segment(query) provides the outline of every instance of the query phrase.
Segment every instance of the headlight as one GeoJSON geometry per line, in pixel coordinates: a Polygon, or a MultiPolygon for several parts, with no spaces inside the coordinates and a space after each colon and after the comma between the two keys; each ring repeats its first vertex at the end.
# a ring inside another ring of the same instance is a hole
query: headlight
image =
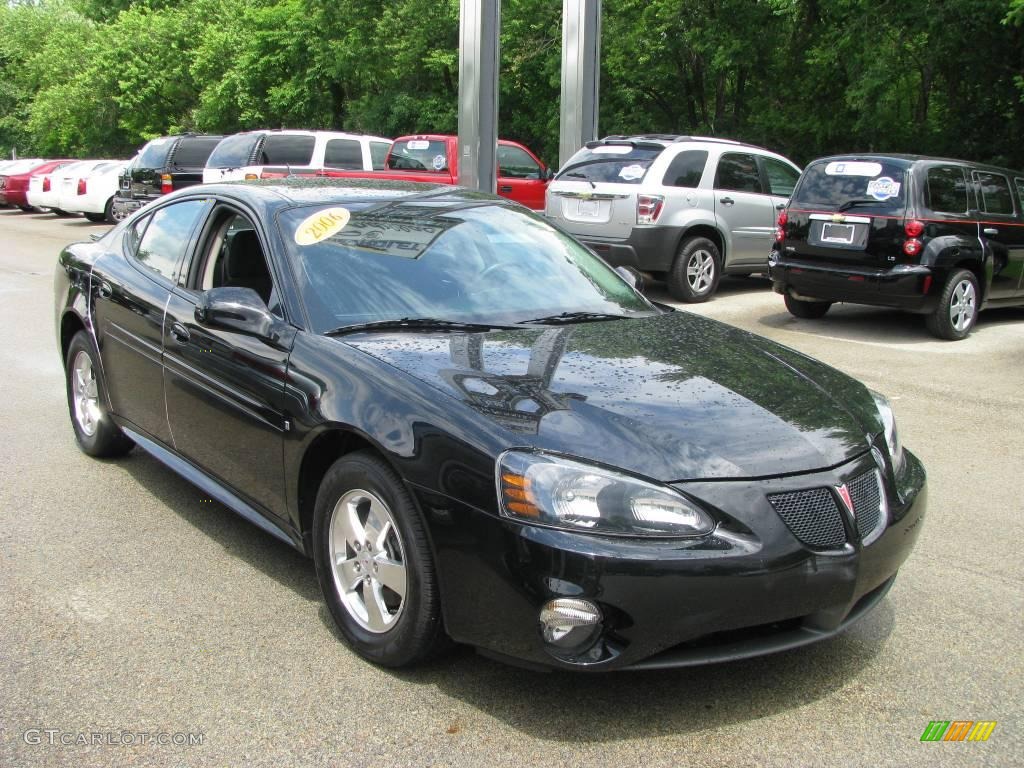
{"type": "Polygon", "coordinates": [[[607,534],[638,536],[697,536],[709,533],[715,526],[709,515],[679,493],[669,488],[576,461],[549,455],[507,451],[497,461],[497,481],[501,512],[508,517],[535,524],[607,534]]]}
{"type": "Polygon", "coordinates": [[[884,430],[884,435],[887,447],[895,470],[902,466],[903,460],[903,449],[899,436],[891,403],[884,395],[871,390],[884,430]]]}

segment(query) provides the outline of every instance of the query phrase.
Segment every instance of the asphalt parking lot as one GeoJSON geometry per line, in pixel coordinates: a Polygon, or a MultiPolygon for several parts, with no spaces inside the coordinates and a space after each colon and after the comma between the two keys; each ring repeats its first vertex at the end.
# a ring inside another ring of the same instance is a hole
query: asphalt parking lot
{"type": "Polygon", "coordinates": [[[681,671],[584,676],[523,672],[460,650],[429,666],[405,673],[380,670],[360,660],[338,640],[320,598],[312,563],[236,516],[138,450],[116,462],[96,462],[78,451],[70,428],[52,321],[52,270],[61,245],[105,229],[81,219],[0,210],[0,315],[3,394],[0,401],[0,766],[238,765],[243,766],[506,766],[611,764],[656,766],[865,765],[1024,765],[1024,564],[1024,498],[1018,485],[1024,464],[1024,308],[983,313],[971,338],[952,344],[929,337],[921,318],[862,307],[835,307],[823,321],[792,319],[763,279],[725,280],[718,298],[691,310],[753,331],[820,358],[893,398],[904,443],[921,457],[929,472],[930,513],[916,549],[881,607],[839,639],[765,658],[681,671]],[[999,723],[986,743],[920,743],[930,720],[987,720],[999,723]],[[123,743],[60,744],[95,732],[123,743]],[[182,733],[200,744],[174,744],[182,733]]]}

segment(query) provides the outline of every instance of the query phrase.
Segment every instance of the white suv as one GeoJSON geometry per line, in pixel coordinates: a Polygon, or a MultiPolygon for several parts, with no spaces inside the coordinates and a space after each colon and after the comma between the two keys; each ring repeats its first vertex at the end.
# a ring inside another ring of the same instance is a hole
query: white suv
{"type": "Polygon", "coordinates": [[[612,264],[644,270],[666,281],[672,297],[685,302],[703,302],[713,295],[722,274],[766,273],[779,210],[784,207],[800,174],[800,168],[785,157],[754,146],[723,139],[660,135],[614,136],[588,143],[563,166],[547,190],[545,214],[612,264]]]}
{"type": "Polygon", "coordinates": [[[208,158],[203,174],[203,183],[259,178],[268,173],[284,174],[329,168],[365,171],[384,169],[384,161],[392,142],[382,137],[337,132],[296,130],[258,130],[231,135],[222,140],[208,158]]]}

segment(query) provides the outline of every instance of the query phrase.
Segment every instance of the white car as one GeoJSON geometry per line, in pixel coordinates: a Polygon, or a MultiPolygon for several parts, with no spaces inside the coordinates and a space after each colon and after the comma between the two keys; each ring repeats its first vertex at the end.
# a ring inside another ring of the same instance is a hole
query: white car
{"type": "Polygon", "coordinates": [[[129,161],[115,160],[113,161],[102,161],[84,173],[74,175],[68,184],[60,188],[59,208],[70,213],[83,213],[89,221],[97,222],[106,221],[114,223],[118,220],[113,211],[113,199],[119,187],[120,178],[129,161]]]}
{"type": "Polygon", "coordinates": [[[38,174],[30,178],[26,194],[29,205],[35,208],[52,210],[58,213],[67,213],[59,204],[60,189],[66,184],[70,182],[71,177],[87,173],[97,165],[109,161],[101,160],[86,160],[82,161],[69,161],[46,174],[38,174]]]}
{"type": "Polygon", "coordinates": [[[390,139],[367,135],[325,131],[283,130],[258,130],[228,136],[219,143],[208,159],[203,174],[203,183],[260,178],[267,171],[283,174],[294,172],[306,172],[327,168],[370,171],[383,169],[385,159],[392,143],[390,139]]]}

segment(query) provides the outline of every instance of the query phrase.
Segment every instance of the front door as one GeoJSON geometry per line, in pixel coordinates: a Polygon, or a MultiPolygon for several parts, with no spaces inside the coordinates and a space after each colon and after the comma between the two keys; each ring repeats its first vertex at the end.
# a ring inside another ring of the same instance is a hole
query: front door
{"type": "Polygon", "coordinates": [[[499,145],[497,158],[499,167],[497,183],[499,194],[516,201],[534,210],[543,210],[545,206],[545,194],[548,181],[543,178],[543,169],[539,162],[524,150],[513,145],[499,145]]]}
{"type": "Polygon", "coordinates": [[[283,519],[287,517],[284,489],[282,442],[287,425],[284,413],[284,388],[290,343],[273,346],[263,340],[226,330],[209,328],[195,321],[195,309],[203,291],[222,286],[253,288],[276,313],[283,314],[269,266],[267,241],[249,216],[234,208],[223,205],[217,207],[201,233],[193,264],[170,296],[164,326],[164,370],[167,412],[176,451],[247,499],[283,519]]]}
{"type": "Polygon", "coordinates": [[[1024,219],[1020,210],[1016,207],[1010,187],[1010,180],[1004,175],[993,172],[974,171],[972,175],[978,192],[978,202],[981,209],[981,237],[990,247],[993,257],[993,275],[988,297],[992,300],[1010,299],[1018,295],[1024,270],[1024,219]]]}
{"type": "Polygon", "coordinates": [[[766,267],[773,240],[776,212],[764,186],[756,156],[740,152],[726,152],[719,159],[714,182],[715,207],[716,217],[721,221],[729,236],[729,243],[726,249],[725,265],[728,270],[737,267],[766,267]]]}

